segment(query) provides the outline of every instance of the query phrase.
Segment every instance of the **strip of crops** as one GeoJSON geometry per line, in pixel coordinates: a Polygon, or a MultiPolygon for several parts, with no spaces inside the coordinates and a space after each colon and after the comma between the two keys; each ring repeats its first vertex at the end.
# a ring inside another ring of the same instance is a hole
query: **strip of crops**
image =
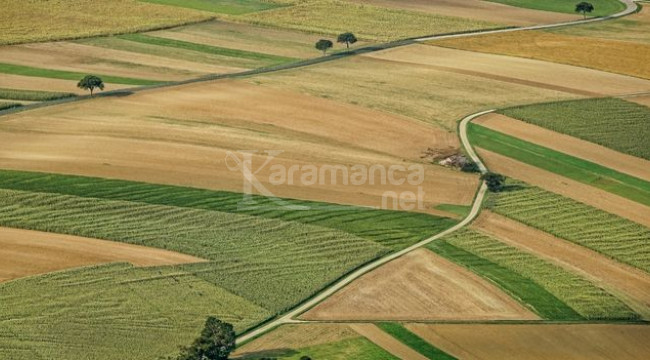
{"type": "MultiPolygon", "coordinates": [[[[13,64],[0,63],[0,73],[4,73],[16,75],[35,77],[51,78],[78,81],[88,74],[83,73],[59,70],[39,68],[13,64]]],[[[161,81],[151,80],[130,78],[115,76],[94,74],[102,78],[103,81],[107,83],[123,84],[128,85],[154,85],[164,83],[161,81]]]]}
{"type": "Polygon", "coordinates": [[[491,195],[489,202],[489,206],[493,211],[554,235],[592,249],[617,260],[650,272],[650,229],[641,225],[559,195],[545,191],[539,188],[518,183],[510,186],[510,190],[491,195]]]}
{"type": "Polygon", "coordinates": [[[543,287],[534,281],[511,270],[456,246],[443,239],[430,243],[427,247],[438,254],[454,262],[495,283],[511,296],[526,305],[543,318],[558,320],[584,320],[582,316],[543,287]]]}
{"type": "Polygon", "coordinates": [[[242,331],[270,316],[270,312],[197,277],[172,267],[152,268],[135,268],[127,264],[113,264],[31,277],[0,284],[0,358],[16,360],[49,359],[76,359],[80,360],[101,359],[112,360],[135,359],[151,359],[175,353],[181,345],[188,345],[199,332],[206,317],[212,315],[234,324],[237,331],[242,331]]]}
{"type": "Polygon", "coordinates": [[[471,142],[477,146],[512,158],[557,174],[604,190],[642,204],[650,206],[650,182],[625,174],[597,164],[528,142],[475,124],[471,124],[468,132],[471,142]]]}
{"type": "Polygon", "coordinates": [[[14,227],[111,240],[171,250],[193,255],[214,261],[206,266],[191,267],[204,278],[209,279],[231,291],[273,311],[281,311],[318,291],[325,285],[354,268],[386,252],[386,248],[376,243],[338,230],[293,222],[212,211],[121,201],[9,190],[1,190],[0,195],[0,226],[14,227]],[[225,279],[226,283],[220,284],[219,279],[225,279]]]}
{"type": "Polygon", "coordinates": [[[157,4],[182,7],[192,9],[223,14],[237,15],[270,9],[280,6],[280,5],[270,1],[248,0],[220,0],[216,1],[212,0],[139,0],[142,1],[157,4]]]}
{"type": "Polygon", "coordinates": [[[27,101],[45,101],[54,100],[77,96],[72,93],[68,93],[52,92],[44,91],[24,90],[14,89],[0,88],[0,99],[16,100],[27,101]]]}
{"type": "MultiPolygon", "coordinates": [[[[488,0],[488,1],[500,3],[513,6],[541,10],[558,12],[571,14],[575,14],[575,5],[578,3],[564,0],[546,0],[542,1],[536,0],[488,0]]],[[[613,14],[621,11],[625,9],[625,5],[620,0],[590,0],[589,2],[594,5],[594,11],[587,16],[604,16],[613,14]]]]}
{"type": "Polygon", "coordinates": [[[17,190],[56,193],[82,197],[135,202],[157,205],[163,205],[250,215],[262,218],[283,220],[315,225],[343,231],[381,244],[392,249],[403,248],[452,226],[457,221],[425,214],[373,209],[316,202],[253,196],[254,206],[239,206],[243,195],[238,193],[172,186],[74,176],[10,171],[0,171],[0,188],[17,190]],[[289,209],[285,205],[302,208],[302,210],[289,209]]]}
{"type": "Polygon", "coordinates": [[[647,141],[650,137],[650,108],[645,106],[613,98],[603,98],[599,99],[593,99],[557,102],[515,107],[499,111],[503,114],[545,128],[608,147],[621,152],[650,160],[650,145],[647,141]]]}
{"type": "Polygon", "coordinates": [[[383,330],[406,345],[415,350],[429,359],[444,360],[455,360],[457,359],[432,345],[407,329],[399,323],[379,323],[378,326],[383,330]]]}
{"type": "Polygon", "coordinates": [[[14,108],[22,106],[23,105],[19,103],[10,102],[6,103],[0,103],[0,111],[14,108]]]}
{"type": "Polygon", "coordinates": [[[632,310],[614,296],[582,277],[528,253],[507,245],[487,235],[477,231],[464,229],[445,238],[450,244],[462,249],[512,271],[537,283],[586,319],[635,319],[639,317],[632,310]]]}
{"type": "Polygon", "coordinates": [[[350,359],[359,360],[398,360],[398,359],[374,343],[363,337],[358,337],[347,339],[294,350],[288,350],[286,356],[282,353],[276,358],[286,360],[299,360],[306,356],[313,359],[344,360],[350,359]]]}

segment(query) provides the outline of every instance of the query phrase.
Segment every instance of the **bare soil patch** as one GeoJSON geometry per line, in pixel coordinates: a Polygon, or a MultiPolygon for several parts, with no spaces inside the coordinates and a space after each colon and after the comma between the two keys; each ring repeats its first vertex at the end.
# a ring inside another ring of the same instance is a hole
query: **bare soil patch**
{"type": "Polygon", "coordinates": [[[0,278],[0,282],[27,276],[46,273],[69,268],[116,262],[128,262],[138,266],[154,266],[201,262],[205,260],[192,256],[170,251],[110,241],[34,231],[0,227],[0,278]]]}
{"type": "Polygon", "coordinates": [[[543,24],[573,20],[575,16],[565,14],[514,7],[492,2],[476,0],[352,0],[360,3],[402,9],[421,11],[437,14],[473,19],[518,26],[524,25],[543,24]]]}
{"type": "Polygon", "coordinates": [[[478,153],[491,170],[515,178],[544,189],[573,199],[600,209],[636,222],[650,228],[650,208],[641,204],[599,189],[524,163],[496,153],[479,148],[478,153]]]}
{"type": "Polygon", "coordinates": [[[549,324],[521,325],[499,324],[469,325],[464,324],[408,324],[408,328],[440,349],[456,357],[464,359],[547,359],[600,360],[641,359],[645,358],[650,351],[650,326],[642,325],[580,324],[563,325],[549,324]]]}
{"type": "MultiPolygon", "coordinates": [[[[444,71],[459,72],[464,74],[537,87],[589,96],[626,94],[646,91],[650,91],[650,81],[631,77],[567,65],[557,64],[537,60],[478,53],[435,46],[419,45],[413,45],[370,54],[365,56],[399,62],[420,64],[444,71]],[[598,86],[594,87],[595,82],[598,86]]],[[[438,41],[432,41],[432,45],[437,45],[438,41]]]]}
{"type": "Polygon", "coordinates": [[[650,180],[650,161],[639,158],[612,150],[606,147],[553,131],[496,113],[491,113],[477,118],[475,122],[494,130],[564,153],[596,163],[615,170],[643,179],[650,180]]]}
{"type": "Polygon", "coordinates": [[[648,96],[640,96],[625,98],[625,100],[630,101],[643,105],[650,107],[650,95],[646,95],[648,96]]]}
{"type": "Polygon", "coordinates": [[[650,314],[650,276],[642,271],[613,260],[596,252],[554,236],[492,212],[484,210],[476,221],[471,225],[496,237],[505,243],[551,261],[571,271],[576,272],[600,285],[623,300],[632,308],[647,319],[650,314]]]}
{"type": "Polygon", "coordinates": [[[468,270],[452,263],[425,249],[418,249],[391,262],[363,276],[306,313],[301,317],[308,320],[471,320],[538,319],[538,317],[490,283],[485,281],[468,270]]]}
{"type": "Polygon", "coordinates": [[[351,324],[350,328],[393,355],[400,359],[415,360],[427,360],[428,358],[422,355],[406,345],[385,332],[375,325],[370,323],[366,324],[351,324]]]}

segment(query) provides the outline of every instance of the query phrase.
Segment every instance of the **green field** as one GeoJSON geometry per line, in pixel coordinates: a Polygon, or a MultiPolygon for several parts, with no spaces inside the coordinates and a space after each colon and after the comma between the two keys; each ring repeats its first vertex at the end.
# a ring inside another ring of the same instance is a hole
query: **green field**
{"type": "MultiPolygon", "coordinates": [[[[541,1],[537,0],[487,0],[490,1],[518,7],[549,11],[575,14],[575,6],[579,1],[555,0],[545,0],[541,1]]],[[[625,9],[625,5],[621,2],[617,0],[589,0],[588,2],[594,5],[594,11],[587,16],[605,16],[617,13],[625,9]]]]}
{"type": "Polygon", "coordinates": [[[628,220],[562,196],[545,191],[539,188],[520,183],[511,182],[508,191],[491,194],[488,200],[488,207],[493,211],[556,236],[594,250],[617,260],[631,265],[646,271],[650,271],[650,229],[628,220]]]}
{"type": "Polygon", "coordinates": [[[0,88],[0,99],[4,99],[24,101],[45,101],[54,100],[77,96],[72,93],[51,92],[43,91],[23,90],[13,89],[0,88]]]}
{"type": "Polygon", "coordinates": [[[471,208],[471,206],[462,205],[450,204],[440,204],[435,206],[435,209],[455,214],[459,216],[464,217],[468,214],[471,208]]]}
{"type": "Polygon", "coordinates": [[[175,6],[197,10],[206,11],[223,14],[237,15],[270,9],[280,6],[270,1],[248,0],[139,0],[142,1],[157,4],[175,6]]]}
{"type": "Polygon", "coordinates": [[[306,0],[302,1],[289,1],[296,5],[240,16],[234,20],[263,25],[284,28],[334,36],[346,31],[352,31],[361,39],[382,41],[453,32],[497,27],[501,25],[482,21],[454,17],[380,7],[337,0],[306,0]]]}
{"type": "MultiPolygon", "coordinates": [[[[9,74],[36,77],[70,80],[78,81],[88,74],[84,73],[49,69],[38,68],[27,66],[3,63],[0,63],[0,73],[5,73],[9,74]]],[[[129,85],[153,85],[162,83],[161,81],[141,79],[130,78],[106,75],[94,74],[102,78],[105,83],[111,83],[129,85]]]]}
{"type": "Polygon", "coordinates": [[[487,128],[476,124],[470,124],[468,131],[469,138],[473,145],[488,150],[510,157],[517,160],[566,177],[604,190],[642,204],[650,206],[650,182],[622,173],[600,165],[525,141],[487,128]]]}
{"type": "Polygon", "coordinates": [[[22,106],[22,104],[14,102],[0,102],[0,111],[9,109],[16,108],[22,106]]]}
{"type": "Polygon", "coordinates": [[[503,114],[529,123],[572,136],[604,146],[620,152],[650,160],[650,108],[645,106],[613,98],[599,98],[582,100],[555,102],[509,108],[499,111],[503,114]]]}
{"type": "Polygon", "coordinates": [[[226,48],[207,45],[183,41],[175,40],[140,34],[117,35],[118,38],[130,41],[159,46],[175,48],[215,55],[252,60],[256,62],[255,67],[274,65],[285,63],[297,60],[293,58],[279,56],[247,51],[226,48]]]}
{"type": "Polygon", "coordinates": [[[429,343],[407,329],[399,323],[379,323],[378,326],[383,330],[406,345],[415,350],[429,359],[444,360],[455,360],[456,358],[435,347],[429,343]]]}
{"type": "MultiPolygon", "coordinates": [[[[277,359],[298,360],[303,356],[308,356],[313,359],[344,360],[354,359],[355,360],[396,360],[398,359],[363,337],[348,339],[339,341],[290,351],[293,354],[285,356],[280,355],[277,359]]],[[[245,359],[252,359],[248,357],[245,359]]]]}
{"type": "Polygon", "coordinates": [[[157,356],[173,355],[179,346],[189,344],[201,329],[206,316],[214,315],[233,324],[240,331],[269,316],[270,312],[194,275],[173,267],[149,268],[135,268],[127,264],[108,265],[48,274],[0,284],[0,358],[16,360],[47,359],[75,359],[80,360],[103,359],[111,360],[138,359],[153,359],[157,356]]]}
{"type": "MultiPolygon", "coordinates": [[[[475,230],[464,229],[444,238],[445,241],[454,246],[486,260],[496,265],[507,269],[539,285],[584,318],[592,320],[609,319],[637,319],[637,315],[623,303],[612,295],[584,278],[536,256],[505,244],[490,236],[475,230]]],[[[516,282],[509,287],[517,286],[516,282]]],[[[536,304],[531,304],[534,309],[536,304]]]]}

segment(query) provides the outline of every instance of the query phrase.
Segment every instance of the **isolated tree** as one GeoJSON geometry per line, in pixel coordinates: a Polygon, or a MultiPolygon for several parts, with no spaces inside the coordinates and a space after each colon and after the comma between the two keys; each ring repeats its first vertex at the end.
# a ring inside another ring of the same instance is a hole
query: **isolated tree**
{"type": "Polygon", "coordinates": [[[88,90],[89,90],[91,94],[91,98],[93,96],[93,92],[95,88],[102,90],[104,89],[104,84],[101,78],[98,77],[93,75],[86,75],[85,77],[78,82],[77,87],[81,89],[88,90]]]}
{"type": "Polygon", "coordinates": [[[229,355],[235,349],[235,333],[231,324],[223,322],[215,317],[210,316],[206,320],[204,328],[198,338],[188,347],[182,348],[177,360],[227,360],[229,355]]]}
{"type": "Polygon", "coordinates": [[[323,55],[325,55],[328,49],[332,48],[334,46],[333,45],[332,41],[326,39],[322,39],[315,43],[315,48],[323,52],[323,55]]]}
{"type": "Polygon", "coordinates": [[[505,176],[495,173],[489,172],[482,175],[481,179],[485,181],[489,190],[492,192],[498,192],[503,190],[505,182],[505,176]]]}
{"type": "Polygon", "coordinates": [[[347,48],[348,50],[351,43],[352,44],[353,44],[357,42],[357,38],[354,34],[350,32],[345,32],[347,33],[343,33],[338,36],[337,41],[339,43],[345,43],[347,48]]]}
{"type": "Polygon", "coordinates": [[[586,15],[587,13],[591,13],[595,9],[593,5],[591,3],[587,2],[581,2],[576,5],[575,12],[584,14],[583,15],[584,19],[586,19],[586,15]]]}

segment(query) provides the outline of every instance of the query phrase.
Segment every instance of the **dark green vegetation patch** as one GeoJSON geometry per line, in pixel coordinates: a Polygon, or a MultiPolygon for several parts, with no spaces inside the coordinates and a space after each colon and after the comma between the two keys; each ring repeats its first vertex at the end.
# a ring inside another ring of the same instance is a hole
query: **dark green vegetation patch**
{"type": "Polygon", "coordinates": [[[390,323],[386,322],[377,324],[380,328],[398,340],[429,359],[444,360],[456,360],[456,358],[437,348],[410,331],[400,324],[398,323],[390,323]]]}
{"type": "Polygon", "coordinates": [[[77,95],[70,93],[50,92],[46,91],[24,90],[0,88],[0,99],[16,100],[23,101],[47,101],[73,97],[77,95]]]}
{"type": "Polygon", "coordinates": [[[510,108],[499,111],[504,115],[555,131],[598,144],[620,152],[650,160],[650,107],[614,98],[593,99],[568,101],[539,104],[510,108]]]}

